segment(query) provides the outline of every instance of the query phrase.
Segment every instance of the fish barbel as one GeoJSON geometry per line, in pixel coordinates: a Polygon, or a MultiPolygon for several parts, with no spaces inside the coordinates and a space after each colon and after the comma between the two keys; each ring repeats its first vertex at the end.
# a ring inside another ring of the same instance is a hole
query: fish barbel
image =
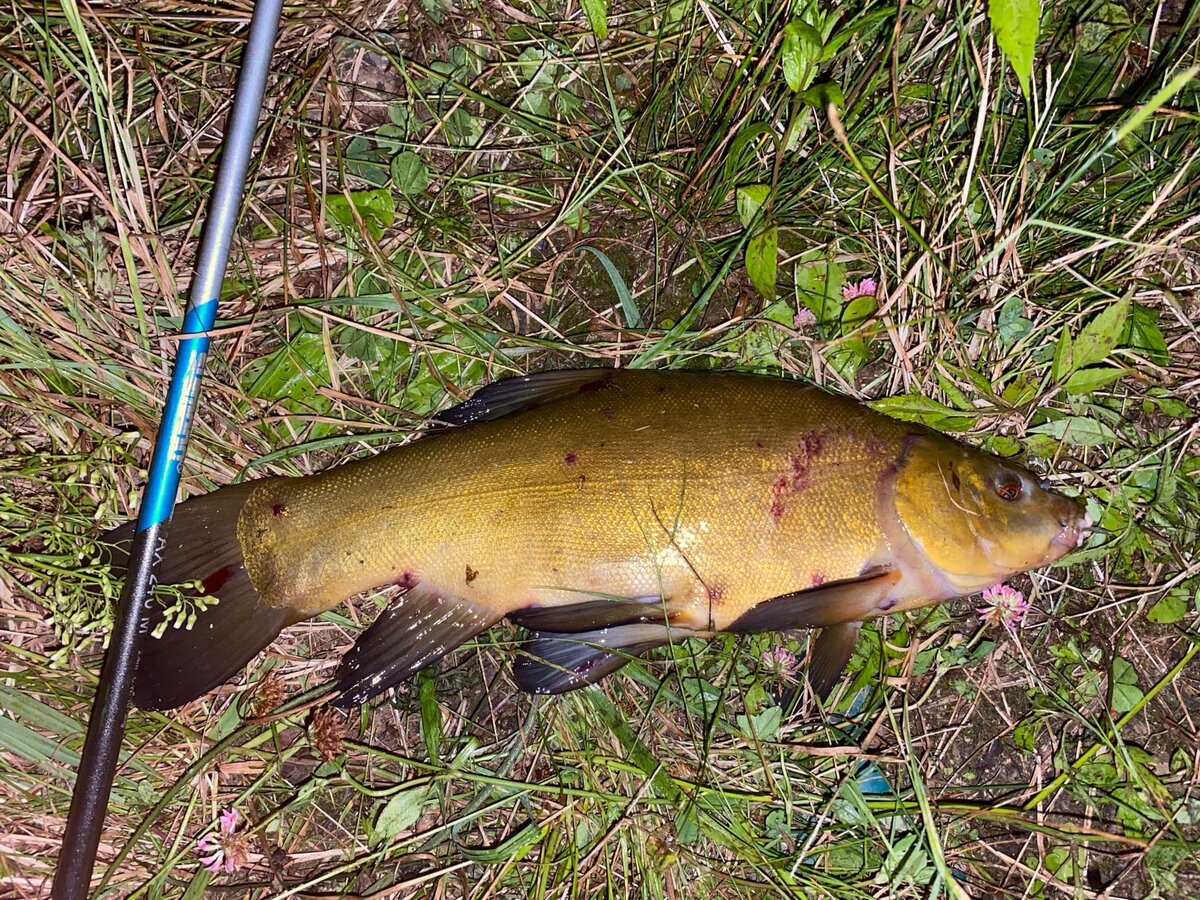
{"type": "Polygon", "coordinates": [[[436,419],[442,426],[420,440],[307,477],[270,477],[221,489],[180,503],[171,522],[161,581],[200,584],[196,593],[216,597],[189,628],[169,627],[159,639],[144,638],[135,684],[135,702],[149,710],[178,707],[227,680],[290,625],[311,618],[368,589],[394,583],[403,591],[342,659],[336,677],[337,705],[356,705],[399,683],[505,617],[532,632],[518,652],[514,674],[521,689],[553,694],[594,683],[640,653],[684,638],[807,627],[818,629],[808,679],[822,698],[831,690],[849,658],[862,621],[976,592],[1023,571],[1049,564],[1080,544],[1091,523],[1080,503],[1044,488],[1030,471],[919,426],[885,417],[854,401],[790,380],[729,373],[585,369],[500,380],[436,419]]]}

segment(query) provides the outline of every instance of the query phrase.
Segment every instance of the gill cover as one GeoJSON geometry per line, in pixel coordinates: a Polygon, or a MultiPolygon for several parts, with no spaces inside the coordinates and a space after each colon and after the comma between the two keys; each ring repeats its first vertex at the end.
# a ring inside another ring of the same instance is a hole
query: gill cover
{"type": "Polygon", "coordinates": [[[895,510],[907,533],[952,586],[964,595],[992,585],[1008,576],[1052,562],[1077,545],[1084,511],[1075,501],[1045,490],[1029,470],[932,433],[912,436],[895,478],[895,510]]]}

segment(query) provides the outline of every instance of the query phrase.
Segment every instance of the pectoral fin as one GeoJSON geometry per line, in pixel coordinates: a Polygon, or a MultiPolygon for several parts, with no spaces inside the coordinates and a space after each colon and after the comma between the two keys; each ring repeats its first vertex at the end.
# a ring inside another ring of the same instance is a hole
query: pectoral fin
{"type": "Polygon", "coordinates": [[[850,622],[824,628],[819,632],[814,642],[807,672],[808,681],[813,692],[821,701],[826,700],[842,674],[855,648],[862,622],[850,622]]]}
{"type": "Polygon", "coordinates": [[[885,611],[888,596],[900,578],[899,572],[881,568],[870,570],[859,577],[830,583],[766,600],[754,606],[729,626],[726,630],[735,633],[749,633],[784,630],[794,628],[826,628],[837,625],[859,622],[885,611]]]}
{"type": "Polygon", "coordinates": [[[333,706],[348,707],[362,704],[375,695],[404,681],[420,670],[435,663],[465,641],[496,623],[501,617],[467,600],[419,584],[405,593],[384,610],[342,659],[337,671],[336,689],[341,695],[333,702],[333,706]]]}

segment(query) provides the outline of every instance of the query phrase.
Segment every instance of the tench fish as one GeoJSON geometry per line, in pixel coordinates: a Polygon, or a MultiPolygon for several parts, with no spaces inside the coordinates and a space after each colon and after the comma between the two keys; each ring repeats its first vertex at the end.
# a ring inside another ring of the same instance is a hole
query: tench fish
{"type": "Polygon", "coordinates": [[[887,418],[850,399],[789,380],[742,374],[590,369],[550,372],[498,381],[436,419],[436,430],[418,441],[308,477],[267,477],[183,501],[173,515],[161,573],[163,583],[200,583],[199,593],[217,598],[191,626],[143,638],[134,701],[145,709],[167,709],[195,699],[233,676],[287,626],[315,616],[365,590],[392,583],[403,590],[342,659],[336,675],[336,706],[354,706],[403,681],[504,617],[532,632],[516,654],[514,678],[526,692],[559,693],[597,682],[639,653],[686,638],[806,627],[820,629],[811,654],[808,679],[817,695],[827,697],[852,653],[861,622],[979,591],[1017,573],[1051,563],[1080,544],[1092,523],[1079,502],[1047,490],[1031,472],[919,426],[887,418]]]}

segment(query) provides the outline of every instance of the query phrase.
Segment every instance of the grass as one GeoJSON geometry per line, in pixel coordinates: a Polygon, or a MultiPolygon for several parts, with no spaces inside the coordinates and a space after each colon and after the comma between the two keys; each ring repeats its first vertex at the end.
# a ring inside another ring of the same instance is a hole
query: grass
{"type": "MultiPolygon", "coordinates": [[[[512,632],[497,630],[388,702],[315,726],[305,710],[256,721],[250,711],[279,690],[290,702],[323,681],[379,597],[291,630],[237,682],[169,716],[134,713],[101,849],[99,896],[830,897],[926,896],[1169,897],[1200,894],[1197,594],[1200,151],[1197,123],[1197,7],[1181,3],[1046,5],[1028,102],[989,33],[984,4],[813,6],[804,13],[831,49],[814,75],[845,95],[837,117],[792,95],[774,55],[786,20],[773,3],[615,5],[600,43],[577,6],[425,1],[402,5],[293,6],[286,12],[255,165],[185,474],[188,493],[271,472],[307,473],[411,437],[430,413],[503,374],[593,364],[744,369],[800,376],[1006,453],[1023,452],[1065,490],[1082,495],[1105,530],[1063,565],[1020,580],[1034,607],[1017,637],[977,622],[970,599],[869,630],[831,721],[806,708],[782,717],[757,660],[779,642],[800,654],[805,635],[734,637],[653,656],[587,693],[546,700],[516,694],[505,671],[512,632]],[[242,813],[250,864],[214,879],[198,867],[194,843],[228,806],[242,813]],[[877,300],[842,306],[844,283],[876,278],[877,300]],[[776,297],[761,297],[762,269],[775,259],[776,297]]],[[[12,4],[0,14],[4,183],[0,214],[0,615],[0,884],[6,897],[47,893],[108,620],[112,580],[94,565],[94,537],[136,510],[248,12],[244,6],[12,4]]]]}

